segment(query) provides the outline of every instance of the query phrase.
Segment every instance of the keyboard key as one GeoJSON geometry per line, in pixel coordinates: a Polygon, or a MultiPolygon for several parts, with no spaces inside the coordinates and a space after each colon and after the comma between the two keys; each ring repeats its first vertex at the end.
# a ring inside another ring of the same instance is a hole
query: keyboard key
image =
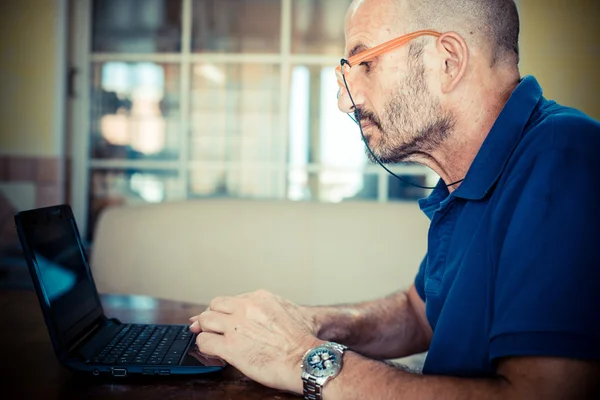
{"type": "Polygon", "coordinates": [[[93,362],[116,365],[132,364],[156,364],[176,365],[182,357],[186,347],[193,335],[186,326],[142,325],[135,325],[125,325],[104,349],[92,358],[93,362]]]}

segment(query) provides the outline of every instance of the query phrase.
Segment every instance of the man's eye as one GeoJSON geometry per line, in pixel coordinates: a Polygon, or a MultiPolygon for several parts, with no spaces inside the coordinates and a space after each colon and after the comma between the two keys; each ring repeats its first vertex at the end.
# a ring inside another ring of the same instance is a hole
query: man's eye
{"type": "Polygon", "coordinates": [[[367,67],[366,68],[367,72],[368,71],[370,70],[371,62],[367,61],[363,62],[362,62],[358,65],[361,66],[367,67]]]}

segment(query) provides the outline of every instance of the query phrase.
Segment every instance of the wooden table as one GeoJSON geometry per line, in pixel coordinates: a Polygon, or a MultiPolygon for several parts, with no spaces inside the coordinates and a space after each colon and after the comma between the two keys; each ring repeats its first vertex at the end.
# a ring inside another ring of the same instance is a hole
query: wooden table
{"type": "MultiPolygon", "coordinates": [[[[205,400],[222,399],[299,399],[299,396],[270,389],[253,382],[231,366],[220,372],[192,377],[160,377],[96,378],[77,375],[60,366],[55,356],[35,293],[28,291],[0,291],[0,298],[0,399],[145,399],[201,399],[205,400]]],[[[204,310],[204,306],[137,296],[102,295],[101,299],[107,316],[118,318],[125,322],[140,323],[187,323],[189,317],[204,310]]]]}

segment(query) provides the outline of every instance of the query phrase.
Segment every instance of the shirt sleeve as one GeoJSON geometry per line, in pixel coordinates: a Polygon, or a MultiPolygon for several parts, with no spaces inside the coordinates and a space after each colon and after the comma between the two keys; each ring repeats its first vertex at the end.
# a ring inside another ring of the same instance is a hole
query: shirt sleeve
{"type": "Polygon", "coordinates": [[[426,254],[424,258],[422,261],[416,276],[415,278],[415,282],[414,282],[416,290],[422,300],[425,302],[426,298],[424,289],[425,285],[425,271],[427,259],[427,255],[426,254]]]}
{"type": "Polygon", "coordinates": [[[531,355],[591,359],[600,359],[600,184],[600,161],[589,152],[565,149],[552,149],[539,154],[531,165],[506,185],[500,204],[498,218],[509,218],[506,230],[497,236],[499,256],[493,297],[494,301],[490,338],[490,360],[502,357],[531,355]]]}

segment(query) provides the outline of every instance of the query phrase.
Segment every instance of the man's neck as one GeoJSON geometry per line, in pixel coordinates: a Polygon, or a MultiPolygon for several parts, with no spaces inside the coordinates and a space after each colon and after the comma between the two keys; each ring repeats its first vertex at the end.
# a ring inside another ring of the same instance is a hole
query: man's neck
{"type": "MultiPolygon", "coordinates": [[[[503,77],[502,82],[506,84],[491,84],[485,85],[480,82],[470,87],[466,87],[460,100],[454,103],[460,104],[452,111],[456,118],[454,127],[444,143],[428,154],[421,154],[411,157],[410,161],[417,162],[434,170],[447,184],[462,180],[466,175],[477,154],[511,94],[518,84],[520,79],[518,74],[509,78],[503,77]]],[[[447,187],[450,192],[456,190],[460,184],[447,187]]],[[[499,82],[499,79],[491,79],[487,82],[499,82]]]]}

